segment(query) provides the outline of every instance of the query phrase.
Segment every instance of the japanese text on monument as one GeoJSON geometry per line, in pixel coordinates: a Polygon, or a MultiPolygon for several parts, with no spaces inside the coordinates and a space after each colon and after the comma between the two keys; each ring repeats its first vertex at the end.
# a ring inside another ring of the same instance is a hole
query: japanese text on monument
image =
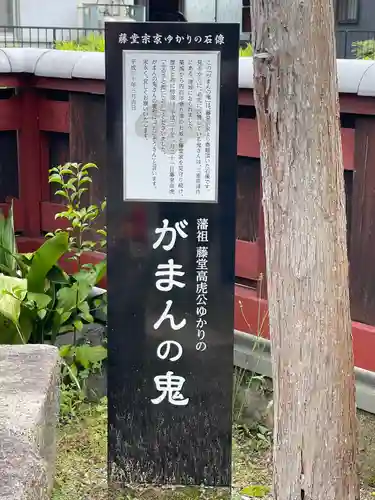
{"type": "Polygon", "coordinates": [[[124,50],[124,200],[163,201],[192,201],[213,202],[217,201],[218,142],[219,122],[219,52],[200,52],[130,51],[124,50]]]}
{"type": "MultiPolygon", "coordinates": [[[[182,392],[185,382],[185,378],[175,374],[169,369],[165,374],[158,375],[154,378],[155,390],[161,394],[159,396],[151,400],[151,404],[158,405],[165,400],[170,404],[176,406],[185,406],[189,403],[189,398],[184,397],[182,392]]],[[[159,292],[169,292],[175,287],[182,289],[187,285],[183,280],[185,273],[180,264],[176,264],[172,258],[169,258],[166,263],[159,264],[155,273],[157,279],[155,284],[156,288],[159,292]]],[[[156,228],[155,233],[158,237],[152,246],[154,250],[160,247],[166,252],[172,250],[178,238],[186,239],[188,235],[186,231],[188,224],[187,220],[179,221],[172,226],[167,218],[162,221],[162,227],[156,228]]],[[[166,360],[171,363],[178,361],[183,356],[183,347],[177,340],[165,340],[158,345],[157,352],[157,357],[162,360],[166,360]]],[[[187,320],[183,317],[180,322],[176,322],[173,312],[173,300],[166,300],[165,304],[165,308],[158,319],[154,324],[153,329],[158,330],[164,321],[168,321],[172,333],[185,328],[187,324],[187,320]]]]}
{"type": "Polygon", "coordinates": [[[207,308],[208,300],[208,257],[209,253],[208,242],[208,218],[198,218],[197,222],[196,241],[197,239],[196,256],[196,317],[197,315],[196,324],[197,336],[196,351],[205,351],[207,348],[206,337],[207,321],[206,317],[208,312],[207,308]]]}

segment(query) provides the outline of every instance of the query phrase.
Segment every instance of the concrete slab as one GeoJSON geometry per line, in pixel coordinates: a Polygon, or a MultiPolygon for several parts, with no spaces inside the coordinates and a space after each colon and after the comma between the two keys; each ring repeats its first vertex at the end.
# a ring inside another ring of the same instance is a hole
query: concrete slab
{"type": "Polygon", "coordinates": [[[0,500],[49,500],[53,484],[54,468],[56,450],[55,435],[58,414],[59,394],[60,360],[57,348],[51,346],[24,345],[20,346],[0,346],[0,500]]]}

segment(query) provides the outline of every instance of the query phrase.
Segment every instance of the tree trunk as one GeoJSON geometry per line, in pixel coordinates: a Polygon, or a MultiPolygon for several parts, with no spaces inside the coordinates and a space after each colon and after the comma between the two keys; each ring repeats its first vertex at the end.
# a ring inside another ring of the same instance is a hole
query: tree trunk
{"type": "Polygon", "coordinates": [[[252,0],[255,99],[260,137],[266,244],[267,274],[275,404],[274,451],[274,499],[282,500],[359,500],[359,490],[356,463],[357,445],[351,324],[349,303],[344,182],[337,85],[333,11],[332,0],[252,0]]]}

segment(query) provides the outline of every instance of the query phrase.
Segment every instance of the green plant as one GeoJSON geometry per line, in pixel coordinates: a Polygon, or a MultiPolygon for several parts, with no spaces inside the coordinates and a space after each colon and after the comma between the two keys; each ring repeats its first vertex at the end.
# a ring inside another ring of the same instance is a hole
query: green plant
{"type": "Polygon", "coordinates": [[[98,52],[105,52],[105,40],[103,35],[96,33],[90,33],[87,37],[81,38],[77,41],[73,40],[69,41],[55,41],[55,48],[58,50],[83,51],[98,52]]]}
{"type": "Polygon", "coordinates": [[[101,372],[103,362],[107,357],[107,349],[103,346],[93,346],[83,343],[84,344],[74,346],[72,345],[64,345],[59,350],[61,358],[64,360],[63,379],[70,380],[76,384],[77,388],[82,388],[82,384],[78,383],[86,380],[90,373],[101,372]]]}
{"type": "Polygon", "coordinates": [[[79,419],[80,410],[82,406],[85,402],[85,396],[84,392],[81,387],[75,384],[68,382],[61,381],[60,386],[60,422],[65,423],[73,419],[79,419]]]}
{"type": "MultiPolygon", "coordinates": [[[[67,231],[58,231],[50,236],[37,251],[27,254],[18,254],[15,245],[13,214],[11,209],[7,218],[0,216],[0,262],[2,274],[0,274],[0,344],[27,343],[55,343],[57,336],[68,331],[76,332],[82,330],[83,325],[94,321],[93,314],[97,308],[106,313],[106,292],[100,292],[93,297],[93,288],[102,278],[106,271],[106,259],[96,265],[80,266],[80,260],[83,252],[106,245],[104,241],[92,242],[84,238],[99,214],[105,209],[105,203],[99,208],[92,205],[83,207],[82,196],[86,190],[84,186],[92,181],[88,173],[90,168],[97,167],[90,164],[83,166],[68,164],[72,168],[56,167],[51,174],[50,182],[58,182],[60,191],[68,201],[67,209],[58,216],[67,218],[72,224],[67,231]],[[69,251],[73,252],[71,258],[77,260],[79,265],[78,272],[70,276],[59,267],[58,262],[69,251]],[[65,178],[66,174],[70,175],[69,179],[65,178]]],[[[106,229],[94,230],[103,239],[106,234],[106,229]]]]}
{"type": "Polygon", "coordinates": [[[262,498],[266,496],[270,492],[270,488],[266,486],[258,485],[250,485],[252,486],[248,486],[241,490],[240,494],[246,496],[254,498],[262,498]]]}
{"type": "Polygon", "coordinates": [[[8,271],[11,275],[15,275],[17,264],[14,254],[17,252],[16,241],[14,229],[13,206],[12,202],[8,213],[8,217],[5,217],[2,211],[0,209],[0,271],[8,273],[8,271]]]}
{"type": "Polygon", "coordinates": [[[102,277],[105,271],[106,265],[105,261],[69,276],[58,266],[58,260],[69,250],[68,233],[60,232],[45,242],[37,251],[30,254],[14,254],[18,267],[16,272],[18,276],[0,274],[0,343],[4,344],[25,343],[54,343],[59,334],[69,331],[82,329],[84,323],[92,323],[93,319],[90,308],[90,293],[93,287],[102,277]]]}
{"type": "MultiPolygon", "coordinates": [[[[22,254],[12,253],[8,250],[5,252],[13,257],[17,264],[17,269],[11,267],[7,269],[3,267],[3,271],[8,271],[0,275],[0,317],[2,321],[2,327],[0,331],[0,343],[11,343],[44,342],[44,329],[41,325],[45,326],[50,318],[51,308],[51,303],[55,294],[52,280],[49,276],[50,272],[59,276],[64,276],[57,266],[58,261],[68,248],[68,233],[61,233],[43,244],[36,252],[29,254],[22,254]]],[[[6,250],[4,245],[1,250],[6,250]]]]}
{"type": "Polygon", "coordinates": [[[59,50],[68,51],[75,51],[79,50],[77,41],[73,40],[70,40],[66,41],[55,41],[54,44],[55,49],[59,50]]]}
{"type": "MultiPolygon", "coordinates": [[[[85,193],[88,191],[87,185],[93,182],[89,173],[90,169],[98,169],[97,165],[90,163],[85,164],[79,163],[67,163],[50,169],[49,183],[54,183],[59,185],[59,189],[54,193],[63,197],[66,204],[66,209],[56,215],[56,218],[61,218],[65,219],[69,222],[69,226],[66,230],[69,234],[69,251],[73,254],[70,259],[77,260],[80,265],[80,259],[83,253],[93,251],[99,249],[103,249],[106,245],[106,238],[107,234],[106,227],[95,229],[94,227],[100,217],[104,215],[106,204],[105,199],[99,206],[92,204],[85,207],[84,200],[85,193]],[[100,238],[93,241],[89,239],[85,239],[86,235],[95,235],[100,238]]],[[[55,233],[50,233],[46,236],[52,236],[62,230],[58,229],[55,233]]]]}
{"type": "Polygon", "coordinates": [[[352,44],[352,53],[355,55],[356,59],[369,60],[375,60],[375,39],[373,40],[357,41],[352,44]]]}
{"type": "MultiPolygon", "coordinates": [[[[69,245],[70,259],[77,261],[79,272],[73,276],[77,280],[76,291],[78,304],[80,290],[86,283],[90,285],[89,293],[93,292],[91,288],[102,279],[106,270],[106,263],[105,259],[99,265],[82,264],[81,258],[84,253],[103,249],[106,245],[106,238],[107,234],[106,225],[98,228],[99,218],[104,218],[106,205],[106,201],[101,202],[99,206],[94,204],[85,205],[84,198],[92,181],[90,174],[90,169],[98,169],[97,165],[90,163],[85,164],[79,163],[67,163],[50,169],[49,183],[59,185],[55,193],[61,196],[66,204],[66,210],[57,214],[56,218],[65,219],[68,223],[67,231],[69,235],[69,245]],[[89,237],[96,237],[94,241],[89,237]]],[[[90,307],[91,312],[100,311],[106,316],[107,310],[107,293],[100,292],[91,298],[90,307]]],[[[74,331],[83,329],[78,319],[78,323],[74,325],[74,331]]],[[[63,230],[59,229],[55,232],[46,236],[50,237],[58,234],[63,230]]],[[[85,307],[87,313],[87,304],[85,307]]]]}
{"type": "Polygon", "coordinates": [[[253,49],[251,44],[249,43],[245,46],[247,47],[240,47],[239,53],[240,57],[252,57],[253,55],[253,49]]]}
{"type": "Polygon", "coordinates": [[[102,363],[107,357],[107,349],[103,346],[92,346],[84,343],[80,345],[65,345],[60,347],[59,352],[63,362],[62,366],[61,381],[60,414],[60,420],[65,421],[74,418],[76,418],[82,405],[86,402],[86,395],[85,384],[87,379],[91,373],[97,373],[102,371],[102,363]]]}

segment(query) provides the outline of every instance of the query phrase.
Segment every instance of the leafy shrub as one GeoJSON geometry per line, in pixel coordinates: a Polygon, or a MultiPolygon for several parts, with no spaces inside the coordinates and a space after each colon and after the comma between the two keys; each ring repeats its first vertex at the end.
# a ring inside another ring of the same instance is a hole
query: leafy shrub
{"type": "Polygon", "coordinates": [[[15,273],[17,265],[16,259],[13,256],[17,250],[15,234],[14,228],[13,211],[13,202],[9,211],[8,217],[5,217],[3,213],[0,210],[0,271],[7,273],[8,269],[13,275],[15,273]]]}
{"type": "Polygon", "coordinates": [[[55,217],[67,220],[69,227],[47,235],[47,239],[39,249],[32,253],[22,254],[17,251],[12,206],[6,218],[0,210],[0,344],[47,343],[54,344],[58,335],[68,332],[74,332],[73,345],[65,345],[60,348],[60,355],[62,359],[61,408],[61,417],[64,422],[76,417],[86,400],[86,381],[91,374],[101,372],[103,363],[107,357],[107,349],[105,345],[93,346],[86,343],[83,339],[77,340],[76,333],[82,329],[84,325],[94,322],[95,311],[99,309],[106,315],[106,291],[93,294],[93,288],[102,278],[106,270],[106,259],[96,265],[81,265],[81,257],[85,253],[105,246],[106,228],[98,229],[98,217],[104,215],[105,201],[99,205],[85,205],[83,198],[92,179],[88,172],[97,165],[69,163],[51,169],[49,182],[59,185],[56,193],[63,198],[66,208],[55,217]],[[78,272],[68,276],[59,265],[59,259],[69,252],[78,265],[78,272]],[[92,241],[87,238],[96,233],[96,241],[92,241]]]}
{"type": "Polygon", "coordinates": [[[93,323],[94,309],[102,309],[106,314],[106,293],[104,292],[92,299],[92,288],[101,280],[106,271],[106,259],[96,265],[80,266],[80,260],[83,253],[106,244],[102,240],[106,235],[105,229],[95,229],[101,240],[94,242],[85,239],[84,235],[90,231],[97,217],[102,214],[105,208],[105,202],[99,208],[94,205],[83,206],[82,197],[87,189],[85,186],[92,181],[88,173],[90,168],[98,168],[94,165],[67,164],[51,170],[50,182],[56,182],[60,185],[57,192],[67,200],[67,208],[56,217],[66,218],[72,225],[65,231],[58,231],[50,236],[39,249],[32,253],[22,254],[17,252],[14,233],[13,210],[10,210],[7,218],[1,213],[0,218],[0,344],[45,343],[54,344],[58,335],[71,331],[76,332],[82,330],[84,324],[93,323]],[[72,252],[72,259],[77,260],[79,267],[78,272],[68,276],[59,266],[59,261],[68,251],[72,252]]]}
{"type": "MultiPolygon", "coordinates": [[[[84,197],[88,190],[87,185],[93,182],[89,173],[90,169],[97,169],[98,167],[92,163],[83,164],[79,163],[68,163],[50,169],[49,183],[58,184],[58,188],[54,194],[63,197],[63,202],[66,203],[66,209],[56,215],[56,218],[62,218],[68,221],[69,225],[67,231],[69,234],[69,251],[73,254],[71,259],[79,262],[83,253],[104,248],[106,244],[106,228],[95,229],[94,227],[98,220],[104,213],[106,206],[105,199],[99,206],[92,204],[85,206],[84,197]],[[94,241],[85,239],[86,235],[92,236],[95,234],[100,237],[94,241]]],[[[54,233],[50,233],[46,236],[53,236],[62,231],[59,229],[54,233]]]]}
{"type": "Polygon", "coordinates": [[[90,292],[103,275],[106,267],[105,260],[87,270],[81,270],[73,275],[69,276],[58,266],[58,261],[69,249],[69,235],[65,232],[60,232],[46,241],[37,251],[29,254],[22,254],[14,253],[13,256],[17,263],[17,268],[14,272],[11,268],[6,270],[8,274],[0,273],[0,344],[38,343],[55,343],[56,337],[65,332],[82,330],[84,323],[90,323],[94,321],[90,305],[90,292]]]}
{"type": "Polygon", "coordinates": [[[253,55],[253,49],[251,44],[249,43],[245,46],[247,47],[240,47],[239,53],[240,57],[252,57],[253,55]]]}
{"type": "Polygon", "coordinates": [[[55,48],[58,50],[82,51],[97,52],[104,52],[105,48],[105,41],[103,35],[94,33],[90,33],[87,37],[81,38],[77,41],[73,40],[69,41],[55,41],[55,48]]]}
{"type": "Polygon", "coordinates": [[[354,42],[352,45],[352,53],[355,55],[356,59],[369,60],[375,60],[375,40],[364,40],[366,41],[362,41],[354,42]]]}

